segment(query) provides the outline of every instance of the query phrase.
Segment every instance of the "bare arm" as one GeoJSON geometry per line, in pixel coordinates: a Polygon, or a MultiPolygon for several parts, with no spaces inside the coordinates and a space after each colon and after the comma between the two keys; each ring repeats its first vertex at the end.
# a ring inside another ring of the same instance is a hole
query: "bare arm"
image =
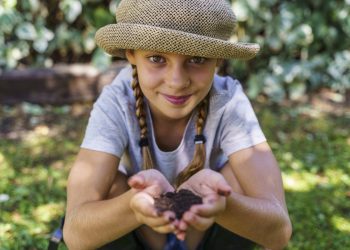
{"type": "Polygon", "coordinates": [[[95,249],[130,232],[136,228],[140,229],[139,231],[153,249],[161,249],[162,241],[159,236],[165,235],[159,235],[173,231],[174,226],[170,217],[174,217],[173,212],[165,212],[161,215],[157,214],[152,201],[162,193],[173,189],[164,176],[158,170],[150,170],[142,171],[130,178],[128,184],[133,188],[129,189],[126,181],[126,177],[117,170],[119,159],[113,155],[86,149],[82,149],[79,153],[76,161],[71,171],[68,181],[66,219],[64,229],[64,238],[66,243],[70,249],[95,249]],[[159,240],[154,241],[155,235],[159,240]]]}
{"type": "Polygon", "coordinates": [[[225,211],[216,217],[216,222],[233,232],[250,239],[258,243],[267,248],[274,249],[281,249],[288,243],[292,229],[286,206],[281,176],[277,163],[267,143],[263,143],[250,148],[245,149],[231,155],[229,160],[232,170],[238,181],[243,191],[243,194],[232,192],[226,201],[226,207],[225,211]]]}
{"type": "Polygon", "coordinates": [[[119,162],[118,158],[109,154],[85,149],[81,149],[69,176],[67,190],[67,200],[66,217],[64,229],[64,238],[66,243],[70,249],[95,249],[131,231],[140,225],[129,206],[130,200],[135,191],[131,189],[117,197],[107,200],[107,197],[116,175],[119,162]]]}

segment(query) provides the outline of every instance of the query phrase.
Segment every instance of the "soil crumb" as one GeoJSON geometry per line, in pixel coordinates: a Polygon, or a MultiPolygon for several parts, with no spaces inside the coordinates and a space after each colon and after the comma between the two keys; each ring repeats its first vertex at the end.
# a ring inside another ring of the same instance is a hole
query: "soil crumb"
{"type": "Polygon", "coordinates": [[[167,210],[174,211],[176,215],[176,219],[181,219],[182,215],[188,210],[190,209],[192,205],[198,204],[202,204],[202,197],[198,196],[191,191],[186,189],[181,189],[180,191],[176,192],[168,192],[163,194],[158,198],[155,199],[155,205],[156,209],[160,212],[169,211],[167,210]]]}

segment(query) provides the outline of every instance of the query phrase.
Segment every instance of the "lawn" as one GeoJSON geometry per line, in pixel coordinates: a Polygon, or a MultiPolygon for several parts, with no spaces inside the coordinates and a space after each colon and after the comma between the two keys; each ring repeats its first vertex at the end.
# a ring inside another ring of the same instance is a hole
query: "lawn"
{"type": "MultiPolygon", "coordinates": [[[[292,239],[287,249],[292,250],[297,249],[314,250],[330,249],[335,250],[350,249],[350,135],[349,131],[350,113],[323,112],[316,107],[306,105],[277,107],[256,102],[255,107],[263,129],[282,169],[287,202],[294,229],[292,239]]],[[[43,107],[26,103],[15,106],[4,106],[0,108],[0,240],[0,250],[31,249],[45,249],[51,231],[58,226],[60,217],[64,213],[66,180],[69,169],[72,165],[84,132],[90,106],[79,105],[54,107],[50,106],[43,107]]]]}

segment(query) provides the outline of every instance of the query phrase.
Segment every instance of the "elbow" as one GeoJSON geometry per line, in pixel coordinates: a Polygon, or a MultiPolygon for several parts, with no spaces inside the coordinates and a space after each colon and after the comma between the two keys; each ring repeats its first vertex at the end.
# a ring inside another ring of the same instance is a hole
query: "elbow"
{"type": "Polygon", "coordinates": [[[70,227],[66,221],[65,224],[63,228],[63,236],[64,242],[68,249],[75,250],[80,249],[80,247],[78,246],[73,233],[71,229],[70,231],[70,227]]]}
{"type": "Polygon", "coordinates": [[[66,220],[63,229],[63,238],[64,242],[68,249],[73,250],[81,250],[94,249],[94,248],[82,243],[84,242],[82,238],[82,237],[79,236],[72,227],[67,219],[66,220]]]}
{"type": "Polygon", "coordinates": [[[276,232],[270,235],[274,237],[273,238],[265,247],[268,249],[275,250],[280,250],[285,248],[288,244],[292,235],[292,225],[289,219],[288,217],[288,219],[274,231],[276,232]]]}
{"type": "Polygon", "coordinates": [[[69,225],[68,227],[67,222],[65,222],[65,224],[63,228],[63,238],[64,242],[68,249],[76,249],[75,245],[74,247],[74,242],[71,236],[71,233],[69,231],[69,225]]]}
{"type": "Polygon", "coordinates": [[[285,224],[280,231],[280,240],[278,248],[275,249],[281,249],[285,248],[288,244],[291,238],[292,234],[292,225],[288,217],[288,221],[285,224]]]}

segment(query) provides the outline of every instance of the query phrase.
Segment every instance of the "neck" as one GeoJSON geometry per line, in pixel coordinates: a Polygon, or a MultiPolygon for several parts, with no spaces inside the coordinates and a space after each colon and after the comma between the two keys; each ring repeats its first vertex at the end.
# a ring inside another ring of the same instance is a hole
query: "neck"
{"type": "Polygon", "coordinates": [[[173,120],[175,119],[165,119],[162,117],[152,115],[153,128],[154,132],[156,141],[159,148],[164,151],[172,151],[176,149],[180,144],[184,135],[185,130],[189,120],[191,116],[186,117],[181,119],[173,120]]]}

